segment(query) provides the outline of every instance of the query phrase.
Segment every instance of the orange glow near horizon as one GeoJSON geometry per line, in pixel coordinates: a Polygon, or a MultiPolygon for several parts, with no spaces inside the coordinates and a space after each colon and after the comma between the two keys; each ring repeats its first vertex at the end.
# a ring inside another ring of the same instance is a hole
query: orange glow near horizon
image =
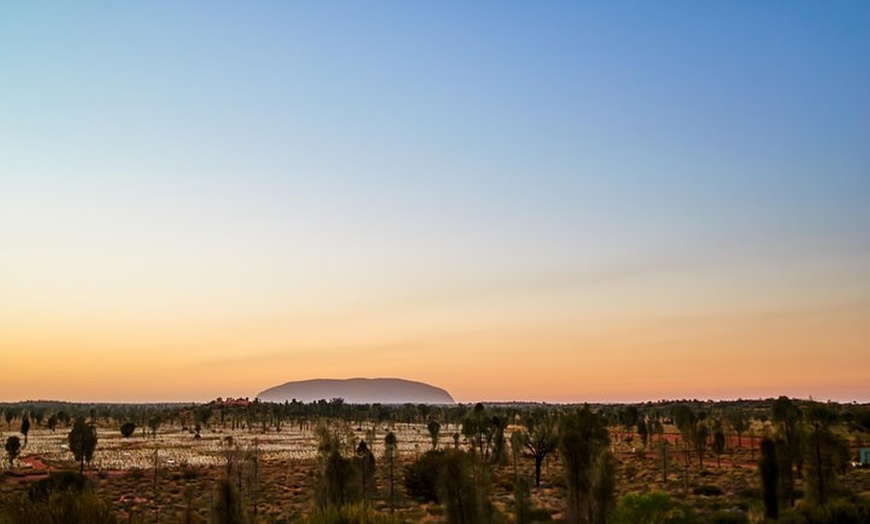
{"type": "Polygon", "coordinates": [[[79,401],[204,401],[220,396],[254,397],[261,390],[288,381],[315,378],[395,377],[426,382],[446,389],[459,401],[546,401],[551,402],[642,401],[672,398],[753,398],[785,395],[823,399],[869,401],[865,375],[870,344],[870,305],[857,303],[845,307],[749,314],[607,316],[583,314],[551,316],[501,308],[474,317],[462,307],[419,315],[377,313],[364,321],[350,317],[331,330],[327,320],[291,321],[257,319],[189,322],[167,319],[149,322],[127,318],[70,318],[40,330],[37,321],[3,325],[1,353],[8,373],[0,386],[0,400],[48,399],[79,401]]]}

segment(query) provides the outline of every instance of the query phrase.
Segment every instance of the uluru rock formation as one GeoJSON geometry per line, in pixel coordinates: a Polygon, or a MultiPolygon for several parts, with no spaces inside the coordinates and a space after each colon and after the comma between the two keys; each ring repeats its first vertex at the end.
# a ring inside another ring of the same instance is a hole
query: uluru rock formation
{"type": "Polygon", "coordinates": [[[257,395],[260,400],[270,402],[282,402],[296,400],[300,402],[311,402],[325,399],[342,398],[346,404],[401,404],[405,403],[424,404],[455,404],[454,399],[447,391],[424,383],[394,378],[354,378],[345,380],[335,379],[319,379],[290,382],[267,389],[257,395]]]}

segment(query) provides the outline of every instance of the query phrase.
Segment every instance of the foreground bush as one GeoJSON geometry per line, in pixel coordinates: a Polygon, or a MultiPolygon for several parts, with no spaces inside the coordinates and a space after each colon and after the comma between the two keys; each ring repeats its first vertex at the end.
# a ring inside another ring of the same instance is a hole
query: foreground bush
{"type": "Polygon", "coordinates": [[[660,492],[640,493],[628,493],[619,500],[616,508],[611,516],[610,523],[615,524],[691,524],[698,521],[695,511],[689,507],[685,507],[675,503],[668,494],[660,492]]]}
{"type": "Polygon", "coordinates": [[[790,509],[780,514],[778,522],[782,524],[865,524],[870,523],[870,500],[862,497],[851,501],[845,500],[834,501],[825,507],[815,506],[807,504],[794,509],[790,509]]]}
{"type": "Polygon", "coordinates": [[[328,507],[317,511],[306,518],[303,522],[306,524],[397,524],[401,521],[394,516],[377,512],[369,506],[362,504],[351,504],[338,507],[328,507]]]}
{"type": "Polygon", "coordinates": [[[8,498],[0,510],[0,524],[117,524],[112,506],[90,491],[77,492],[73,491],[52,492],[43,499],[32,500],[23,496],[8,498]]]}
{"type": "Polygon", "coordinates": [[[77,472],[63,471],[58,472],[51,472],[47,478],[39,480],[28,487],[28,495],[31,501],[47,501],[52,494],[68,492],[79,493],[91,488],[91,482],[83,475],[77,472]]]}

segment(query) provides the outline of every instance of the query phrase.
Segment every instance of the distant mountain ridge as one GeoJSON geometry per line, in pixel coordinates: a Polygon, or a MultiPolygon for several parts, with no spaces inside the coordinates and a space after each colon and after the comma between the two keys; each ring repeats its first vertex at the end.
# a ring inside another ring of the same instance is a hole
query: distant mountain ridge
{"type": "Polygon", "coordinates": [[[300,402],[312,402],[324,399],[342,398],[348,404],[402,404],[406,403],[423,404],[455,404],[454,399],[446,390],[420,382],[394,378],[353,378],[351,379],[316,379],[290,382],[267,389],[257,395],[260,400],[271,402],[282,402],[296,400],[300,402]]]}

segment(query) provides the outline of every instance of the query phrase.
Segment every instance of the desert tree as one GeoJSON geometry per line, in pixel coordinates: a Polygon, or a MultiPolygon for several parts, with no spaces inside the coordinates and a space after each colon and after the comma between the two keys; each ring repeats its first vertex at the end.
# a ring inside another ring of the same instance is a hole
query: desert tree
{"type": "Polygon", "coordinates": [[[80,462],[80,473],[83,473],[84,463],[92,461],[94,452],[97,444],[97,430],[93,423],[86,423],[84,419],[76,419],[68,436],[68,442],[70,450],[73,454],[76,461],[80,462]]]}
{"type": "Polygon", "coordinates": [[[524,478],[515,482],[513,490],[514,506],[514,516],[516,524],[530,524],[532,521],[531,515],[532,511],[530,487],[527,480],[524,478]]]}
{"type": "Polygon", "coordinates": [[[25,413],[22,418],[20,430],[21,433],[24,437],[24,447],[26,447],[28,442],[28,436],[31,426],[29,415],[25,413]]]}
{"type": "Polygon", "coordinates": [[[493,465],[502,466],[506,463],[506,450],[507,444],[505,436],[505,431],[507,427],[507,418],[495,415],[490,419],[492,446],[492,451],[490,460],[493,465]]]}
{"type": "Polygon", "coordinates": [[[136,425],[133,421],[128,421],[121,425],[120,428],[121,435],[125,438],[129,438],[132,437],[136,429],[136,425]]]}
{"type": "Polygon", "coordinates": [[[7,424],[7,427],[11,428],[11,423],[15,418],[15,414],[13,410],[9,408],[7,408],[4,412],[4,418],[7,424]]]}
{"type": "Polygon", "coordinates": [[[248,524],[248,520],[239,491],[235,484],[228,477],[221,477],[217,483],[212,514],[213,516],[212,522],[215,524],[248,524]]]}
{"type": "Polygon", "coordinates": [[[458,450],[448,450],[440,457],[443,462],[440,473],[439,485],[440,499],[445,505],[445,519],[447,524],[473,524],[492,520],[482,518],[491,514],[492,509],[486,496],[484,486],[474,480],[469,472],[469,468],[473,468],[474,456],[471,460],[472,464],[469,464],[468,454],[458,450]]]}
{"type": "Polygon", "coordinates": [[[669,462],[668,449],[669,443],[668,445],[667,439],[662,438],[658,440],[659,454],[661,462],[662,479],[662,483],[666,488],[668,480],[668,468],[669,462]]]}
{"type": "Polygon", "coordinates": [[[394,463],[398,448],[398,441],[394,433],[391,431],[385,435],[385,452],[388,460],[389,468],[390,500],[390,510],[393,514],[395,510],[395,504],[394,489],[395,485],[394,472],[394,463]]]}
{"type": "Polygon", "coordinates": [[[491,441],[489,434],[491,428],[488,419],[485,414],[485,406],[481,403],[477,403],[474,407],[470,416],[465,419],[462,426],[462,432],[472,444],[472,454],[480,454],[486,461],[489,456],[489,449],[488,445],[491,441]]]}
{"type": "Polygon", "coordinates": [[[780,485],[779,473],[780,468],[777,457],[776,445],[771,439],[765,438],[761,443],[761,459],[759,463],[759,468],[762,484],[763,501],[765,508],[765,516],[770,519],[777,520],[779,515],[780,485]]]}
{"type": "Polygon", "coordinates": [[[375,470],[376,466],[375,459],[365,440],[360,441],[355,451],[356,459],[356,464],[360,474],[360,487],[363,504],[367,501],[367,493],[375,490],[375,470]]]}
{"type": "Polygon", "coordinates": [[[699,470],[703,471],[704,467],[703,460],[704,453],[706,452],[709,433],[709,428],[706,422],[700,419],[696,424],[691,435],[694,446],[698,456],[699,466],[699,470]]]}
{"type": "Polygon", "coordinates": [[[627,439],[633,439],[633,432],[640,419],[640,414],[638,409],[635,405],[630,405],[618,412],[618,418],[620,422],[624,427],[627,434],[627,439]]]}
{"type": "Polygon", "coordinates": [[[353,454],[354,450],[352,433],[346,425],[329,426],[320,424],[315,430],[318,440],[318,459],[319,465],[315,492],[318,508],[338,507],[358,501],[360,497],[357,481],[358,471],[354,460],[343,455],[343,451],[353,454]]]}
{"type": "Polygon", "coordinates": [[[566,476],[568,505],[565,519],[570,523],[589,522],[595,524],[604,524],[612,505],[615,465],[609,449],[610,440],[605,422],[600,415],[591,411],[587,405],[574,413],[564,416],[559,427],[559,451],[566,476]]]}
{"type": "Polygon", "coordinates": [[[717,469],[721,469],[721,455],[724,453],[726,440],[724,432],[721,423],[717,423],[714,427],[713,442],[713,450],[716,456],[717,462],[717,469]]]}
{"type": "Polygon", "coordinates": [[[788,502],[792,507],[795,501],[794,490],[794,477],[801,478],[801,469],[803,460],[801,450],[802,439],[800,424],[801,411],[793,401],[784,395],[775,400],[772,409],[772,419],[775,425],[779,439],[777,439],[777,455],[780,471],[780,483],[782,487],[782,495],[788,502]]]}
{"type": "Polygon", "coordinates": [[[831,427],[837,420],[836,414],[826,406],[816,402],[811,402],[805,411],[805,417],[810,428],[811,433],[805,448],[807,455],[804,485],[808,500],[820,506],[825,506],[828,502],[832,493],[838,491],[836,470],[843,468],[848,461],[849,453],[849,444],[836,437],[831,427]]]}
{"type": "Polygon", "coordinates": [[[518,466],[520,457],[522,454],[524,446],[524,434],[520,431],[512,431],[510,439],[510,443],[512,455],[512,460],[514,476],[514,483],[518,483],[518,466]]]}
{"type": "Polygon", "coordinates": [[[40,427],[45,417],[45,410],[41,408],[37,408],[32,411],[32,416],[33,420],[36,424],[37,427],[40,427]]]}
{"type": "Polygon", "coordinates": [[[728,412],[727,417],[728,421],[738,438],[738,448],[742,448],[742,435],[746,432],[749,427],[749,420],[745,413],[742,409],[735,407],[728,412]]]}
{"type": "Polygon", "coordinates": [[[648,445],[649,440],[650,428],[650,422],[647,421],[646,417],[641,416],[637,423],[637,432],[639,436],[644,447],[648,445]]]}
{"type": "Polygon", "coordinates": [[[157,432],[162,422],[162,416],[158,413],[154,413],[149,417],[148,422],[148,428],[150,429],[152,438],[156,438],[157,432]]]}
{"type": "Polygon", "coordinates": [[[597,524],[606,524],[615,506],[616,500],[616,476],[617,464],[612,452],[604,448],[596,457],[593,467],[593,481],[591,491],[591,509],[590,522],[597,524]]]}
{"type": "Polygon", "coordinates": [[[674,424],[680,433],[680,437],[682,441],[685,461],[685,465],[687,470],[691,463],[690,456],[690,443],[694,442],[694,435],[697,422],[697,417],[690,407],[684,404],[679,404],[673,408],[672,413],[674,424]]]}
{"type": "Polygon", "coordinates": [[[49,416],[46,423],[49,430],[53,433],[55,432],[58,422],[58,418],[57,414],[53,414],[49,416]]]}
{"type": "Polygon", "coordinates": [[[556,422],[551,414],[544,412],[533,412],[528,415],[526,419],[526,430],[523,435],[523,440],[525,448],[531,453],[535,461],[535,485],[540,487],[541,469],[544,461],[546,457],[557,449],[558,443],[556,427],[556,422]]]}
{"type": "Polygon", "coordinates": [[[5,448],[11,469],[14,465],[14,461],[20,453],[21,447],[21,442],[18,436],[13,435],[8,437],[5,443],[5,448]]]}
{"type": "Polygon", "coordinates": [[[439,436],[441,427],[440,423],[436,420],[432,419],[428,424],[427,427],[430,437],[432,444],[432,449],[436,449],[438,445],[439,436]]]}

